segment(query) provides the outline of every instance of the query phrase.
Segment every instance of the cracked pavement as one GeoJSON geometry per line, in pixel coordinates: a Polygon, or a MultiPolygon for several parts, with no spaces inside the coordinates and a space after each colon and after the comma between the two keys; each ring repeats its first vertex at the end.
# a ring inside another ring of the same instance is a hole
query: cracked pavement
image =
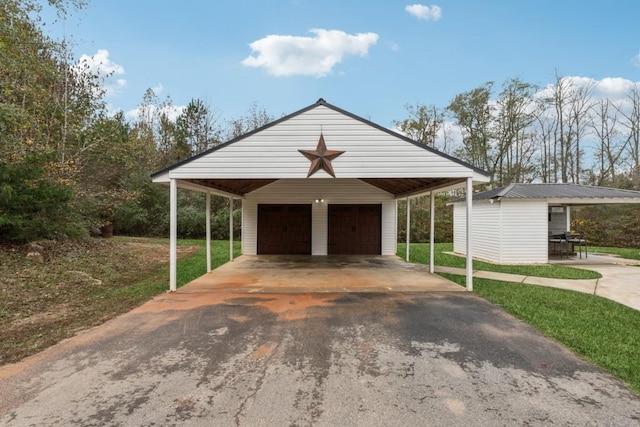
{"type": "Polygon", "coordinates": [[[7,426],[198,426],[202,425],[247,426],[313,426],[470,425],[479,426],[520,425],[595,425],[640,426],[640,399],[618,381],[479,297],[469,293],[365,293],[261,294],[181,291],[159,296],[134,311],[81,334],[17,364],[0,367],[0,425],[7,426]]]}

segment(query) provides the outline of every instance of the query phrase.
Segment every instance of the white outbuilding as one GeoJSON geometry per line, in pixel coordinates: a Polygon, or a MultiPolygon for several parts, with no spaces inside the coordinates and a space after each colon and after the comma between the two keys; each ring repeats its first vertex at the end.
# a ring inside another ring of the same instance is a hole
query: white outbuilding
{"type": "MultiPolygon", "coordinates": [[[[516,183],[473,195],[473,212],[471,224],[473,231],[472,253],[474,257],[500,264],[516,264],[547,263],[550,255],[564,244],[579,243],[585,244],[585,236],[570,238],[571,207],[585,205],[640,203],[640,192],[636,191],[574,184],[523,184],[516,183]]],[[[467,254],[466,226],[466,199],[461,199],[453,202],[454,228],[454,253],[467,254]]]]}
{"type": "MultiPolygon", "coordinates": [[[[395,255],[397,246],[397,200],[429,194],[433,194],[455,188],[464,188],[470,197],[473,184],[489,182],[488,174],[466,163],[332,105],[321,99],[315,103],[269,124],[153,174],[153,182],[170,185],[171,251],[171,267],[170,288],[175,289],[176,282],[177,190],[181,188],[202,192],[207,195],[207,217],[210,218],[210,197],[214,195],[242,201],[242,253],[250,255],[271,254],[300,254],[318,256],[337,254],[362,254],[395,255]]],[[[471,269],[470,264],[467,273],[467,287],[471,289],[471,269]]],[[[211,238],[207,223],[207,240],[211,238]]]]}

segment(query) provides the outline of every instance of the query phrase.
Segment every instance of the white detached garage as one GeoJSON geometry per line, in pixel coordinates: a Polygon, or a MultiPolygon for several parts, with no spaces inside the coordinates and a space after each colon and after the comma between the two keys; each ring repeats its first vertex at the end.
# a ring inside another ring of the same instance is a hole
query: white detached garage
{"type": "Polygon", "coordinates": [[[316,103],[249,133],[153,174],[153,182],[171,185],[171,290],[175,289],[177,189],[183,188],[207,193],[207,200],[213,195],[242,200],[242,253],[248,255],[275,254],[325,255],[346,254],[395,255],[397,240],[397,200],[462,187],[470,196],[473,183],[488,182],[488,174],[463,162],[334,106],[321,99],[316,103]]]}

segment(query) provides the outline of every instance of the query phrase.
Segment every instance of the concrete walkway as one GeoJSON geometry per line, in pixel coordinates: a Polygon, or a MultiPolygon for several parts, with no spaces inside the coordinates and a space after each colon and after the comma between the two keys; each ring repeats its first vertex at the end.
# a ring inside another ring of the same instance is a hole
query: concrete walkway
{"type": "MultiPolygon", "coordinates": [[[[608,255],[596,254],[589,254],[589,258],[554,262],[556,264],[560,264],[582,269],[595,271],[601,274],[603,278],[582,280],[576,279],[557,279],[486,271],[476,270],[473,277],[559,288],[600,296],[617,302],[640,311],[640,261],[630,260],[608,255]]],[[[466,274],[464,268],[459,268],[436,266],[436,272],[462,275],[466,274]]]]}

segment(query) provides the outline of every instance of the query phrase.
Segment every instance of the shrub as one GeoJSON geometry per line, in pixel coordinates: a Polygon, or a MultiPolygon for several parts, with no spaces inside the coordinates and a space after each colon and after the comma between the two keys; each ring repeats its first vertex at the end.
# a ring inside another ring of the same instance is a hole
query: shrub
{"type": "Polygon", "coordinates": [[[71,206],[74,194],[71,186],[47,179],[44,175],[45,158],[33,156],[28,156],[23,159],[10,163],[0,161],[0,240],[20,243],[44,238],[79,237],[86,235],[84,224],[80,217],[75,213],[71,206]]]}

